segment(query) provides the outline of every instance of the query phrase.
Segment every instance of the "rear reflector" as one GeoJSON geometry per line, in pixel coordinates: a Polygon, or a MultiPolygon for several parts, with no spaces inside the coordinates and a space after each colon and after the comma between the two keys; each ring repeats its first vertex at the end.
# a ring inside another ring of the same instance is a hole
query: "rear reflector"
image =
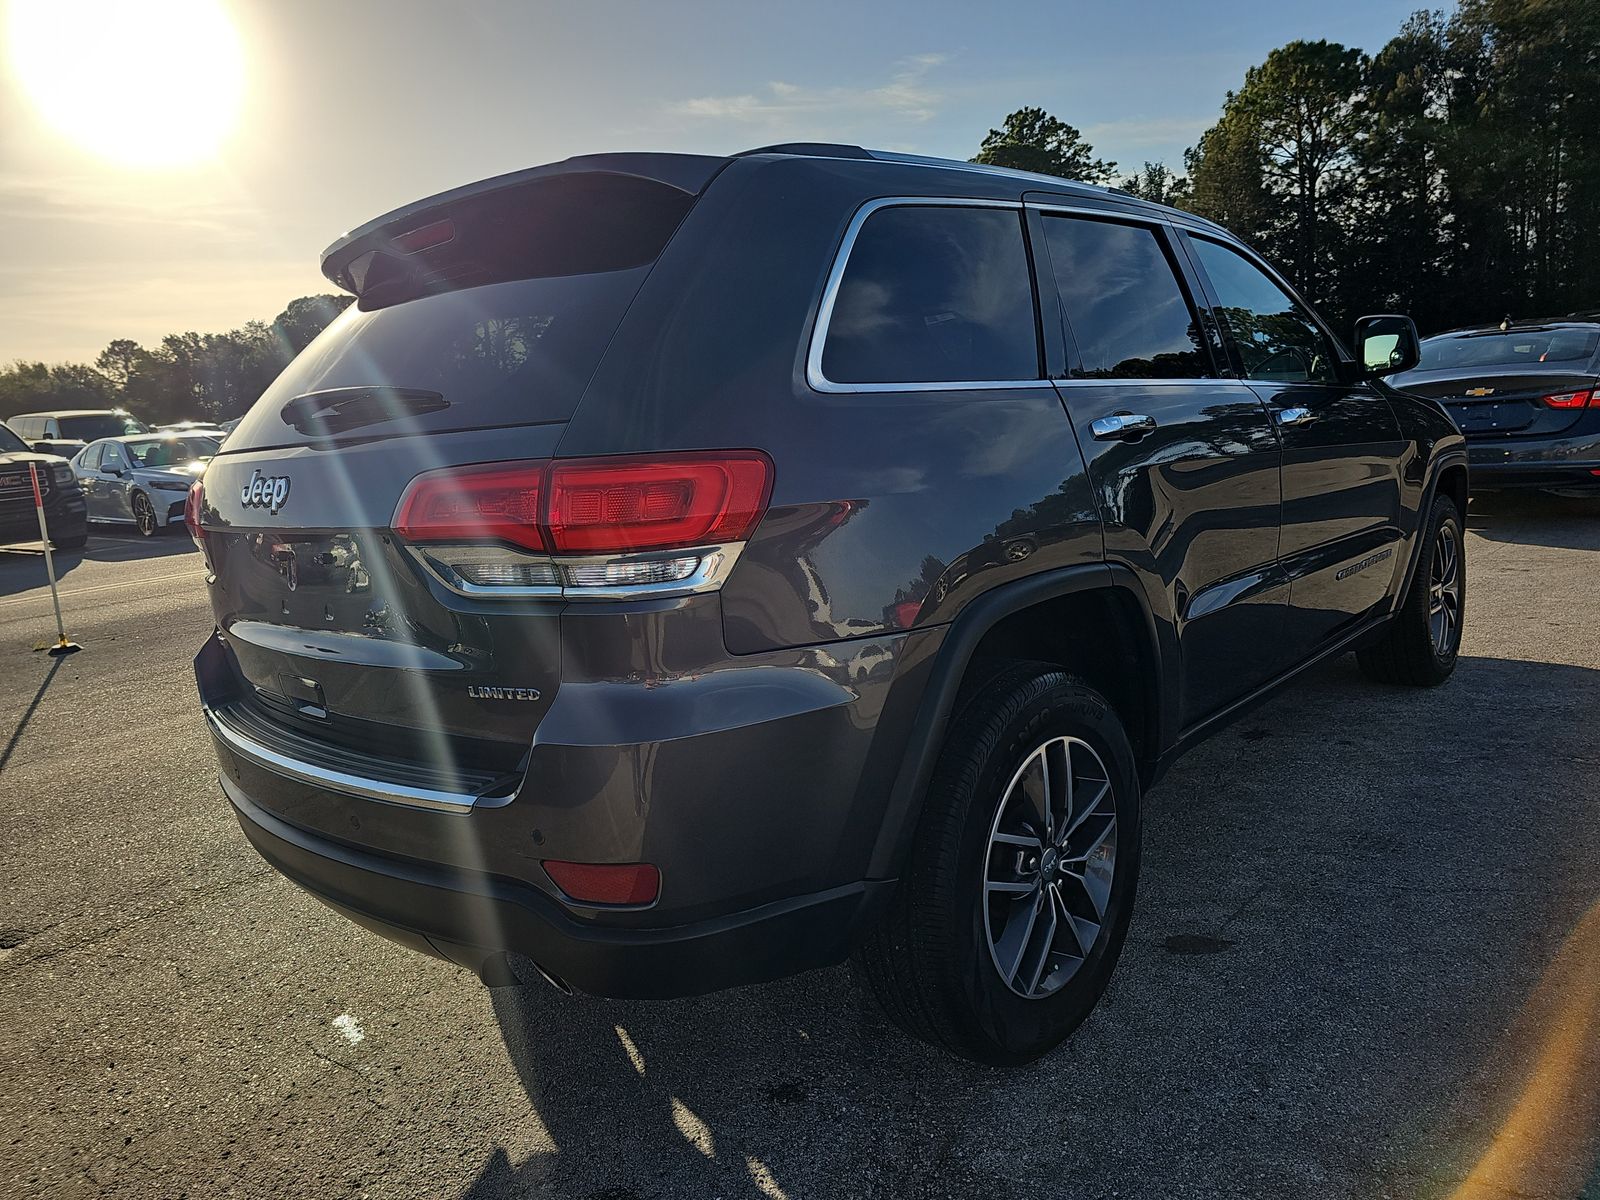
{"type": "Polygon", "coordinates": [[[593,864],[549,860],[542,862],[546,872],[566,897],[583,903],[617,905],[643,905],[652,903],[657,899],[660,889],[660,872],[656,866],[646,863],[624,864],[593,864]]]}
{"type": "Polygon", "coordinates": [[[1593,397],[1599,393],[1588,390],[1581,390],[1565,393],[1553,394],[1544,396],[1541,402],[1550,408],[1561,409],[1580,409],[1591,403],[1593,397]]]}

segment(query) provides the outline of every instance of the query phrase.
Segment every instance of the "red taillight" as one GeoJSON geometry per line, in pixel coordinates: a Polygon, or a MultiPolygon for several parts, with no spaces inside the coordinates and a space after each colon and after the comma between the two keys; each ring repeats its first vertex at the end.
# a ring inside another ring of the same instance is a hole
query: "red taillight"
{"type": "Polygon", "coordinates": [[[1580,390],[1571,392],[1547,395],[1543,397],[1541,402],[1550,408],[1561,409],[1580,409],[1593,402],[1593,398],[1600,393],[1589,390],[1580,390]]]}
{"type": "Polygon", "coordinates": [[[542,552],[548,548],[541,526],[547,464],[542,461],[454,468],[426,473],[415,478],[399,504],[393,527],[402,536],[414,542],[473,540],[495,540],[542,552]]]}
{"type": "Polygon", "coordinates": [[[583,903],[617,905],[642,905],[654,903],[660,892],[660,872],[656,866],[646,863],[622,864],[593,864],[548,860],[543,862],[546,872],[566,897],[583,903]]]}
{"type": "Polygon", "coordinates": [[[198,544],[203,543],[206,535],[200,523],[204,500],[203,480],[196,479],[187,493],[184,511],[184,522],[193,540],[198,544]]]}
{"type": "Polygon", "coordinates": [[[566,554],[602,554],[710,545],[744,540],[762,516],[772,485],[772,465],[766,456],[752,450],[482,465],[428,472],[415,478],[397,507],[394,530],[411,542],[500,541],[528,549],[566,554]]]}
{"type": "Polygon", "coordinates": [[[749,451],[678,456],[647,456],[554,462],[550,474],[548,532],[552,548],[559,553],[596,553],[625,552],[717,544],[744,540],[762,515],[770,492],[772,469],[766,456],[749,451]]]}

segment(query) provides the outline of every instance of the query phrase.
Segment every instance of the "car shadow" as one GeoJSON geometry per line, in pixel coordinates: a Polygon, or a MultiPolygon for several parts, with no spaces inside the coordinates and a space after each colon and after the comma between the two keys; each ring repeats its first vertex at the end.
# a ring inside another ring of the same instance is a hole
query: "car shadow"
{"type": "MultiPolygon", "coordinates": [[[[83,563],[120,563],[169,558],[176,555],[197,553],[195,545],[182,529],[171,530],[152,538],[144,538],[131,529],[125,531],[117,527],[91,526],[87,543],[81,549],[53,549],[53,566],[58,579],[63,579],[83,563]]],[[[47,575],[42,544],[37,542],[0,546],[0,594],[9,594],[47,585],[47,575]]]]}
{"type": "Polygon", "coordinates": [[[1466,523],[1469,530],[1492,540],[1515,544],[1565,549],[1600,550],[1600,495],[1590,498],[1566,497],[1546,493],[1505,491],[1472,494],[1466,523]]]}
{"type": "Polygon", "coordinates": [[[894,1031],[839,968],[698,999],[637,1004],[563,995],[546,986],[494,989],[490,1001],[511,1061],[550,1146],[517,1163],[503,1146],[491,1152],[463,1197],[568,1196],[613,1200],[660,1196],[1175,1194],[1435,1194],[1488,1163],[1527,1099],[1575,1115],[1552,1140],[1511,1138],[1511,1169],[1545,1171],[1538,1194],[1578,1194],[1600,1148],[1594,1076],[1577,1072],[1554,1095],[1527,1065],[1555,1058],[1600,1063],[1600,996],[1591,968],[1548,982],[1561,962],[1599,955],[1578,933],[1600,923],[1593,721],[1544,721],[1538,714],[1600,712],[1600,671],[1531,662],[1466,657],[1448,685],[1427,692],[1371,685],[1344,657],[1187,755],[1150,796],[1140,897],[1124,957],[1106,998],[1066,1046],[1032,1067],[1002,1072],[961,1062],[894,1031]],[[1517,714],[1536,715],[1537,742],[1517,714]]]}

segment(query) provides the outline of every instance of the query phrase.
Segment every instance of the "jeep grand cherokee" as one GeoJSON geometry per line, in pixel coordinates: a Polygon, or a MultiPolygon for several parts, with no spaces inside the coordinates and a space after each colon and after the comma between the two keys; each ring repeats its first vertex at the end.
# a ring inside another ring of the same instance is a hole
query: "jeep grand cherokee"
{"type": "Polygon", "coordinates": [[[193,489],[189,521],[205,555],[218,627],[195,664],[227,795],[249,840],[278,870],[364,925],[505,985],[538,977],[606,996],[669,997],[762,980],[854,957],[894,1020],[912,1032],[979,1061],[1023,1063],[1063,1040],[1104,990],[1127,930],[1138,871],[1142,798],[1177,756],[1314,661],[1354,648],[1371,676],[1394,683],[1437,685],[1456,665],[1465,595],[1462,522],[1468,476],[1462,438],[1437,402],[1396,393],[1380,376],[1416,363],[1416,331],[1403,316],[1362,319],[1354,358],[1274,270],[1224,230],[1194,216],[1060,179],[838,146],[799,145],[721,158],[658,154],[585,156],[468,186],[387,214],[327,250],[323,273],[358,298],[262,396],[193,489]]]}

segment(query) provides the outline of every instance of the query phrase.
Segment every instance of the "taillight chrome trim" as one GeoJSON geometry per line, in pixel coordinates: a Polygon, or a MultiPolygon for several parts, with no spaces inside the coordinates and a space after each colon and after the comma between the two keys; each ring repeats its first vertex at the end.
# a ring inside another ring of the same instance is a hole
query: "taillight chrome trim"
{"type": "Polygon", "coordinates": [[[736,565],[745,542],[722,544],[627,553],[580,556],[558,556],[523,552],[508,547],[469,543],[436,543],[408,544],[406,548],[430,577],[455,594],[475,599],[557,599],[569,601],[616,601],[672,598],[720,590],[736,565]],[[526,586],[473,584],[457,575],[441,557],[453,552],[478,554],[497,550],[509,561],[528,566],[549,565],[558,577],[566,578],[568,570],[598,568],[627,563],[656,563],[677,559],[698,558],[695,568],[685,577],[667,582],[618,586],[563,584],[526,586]]]}

